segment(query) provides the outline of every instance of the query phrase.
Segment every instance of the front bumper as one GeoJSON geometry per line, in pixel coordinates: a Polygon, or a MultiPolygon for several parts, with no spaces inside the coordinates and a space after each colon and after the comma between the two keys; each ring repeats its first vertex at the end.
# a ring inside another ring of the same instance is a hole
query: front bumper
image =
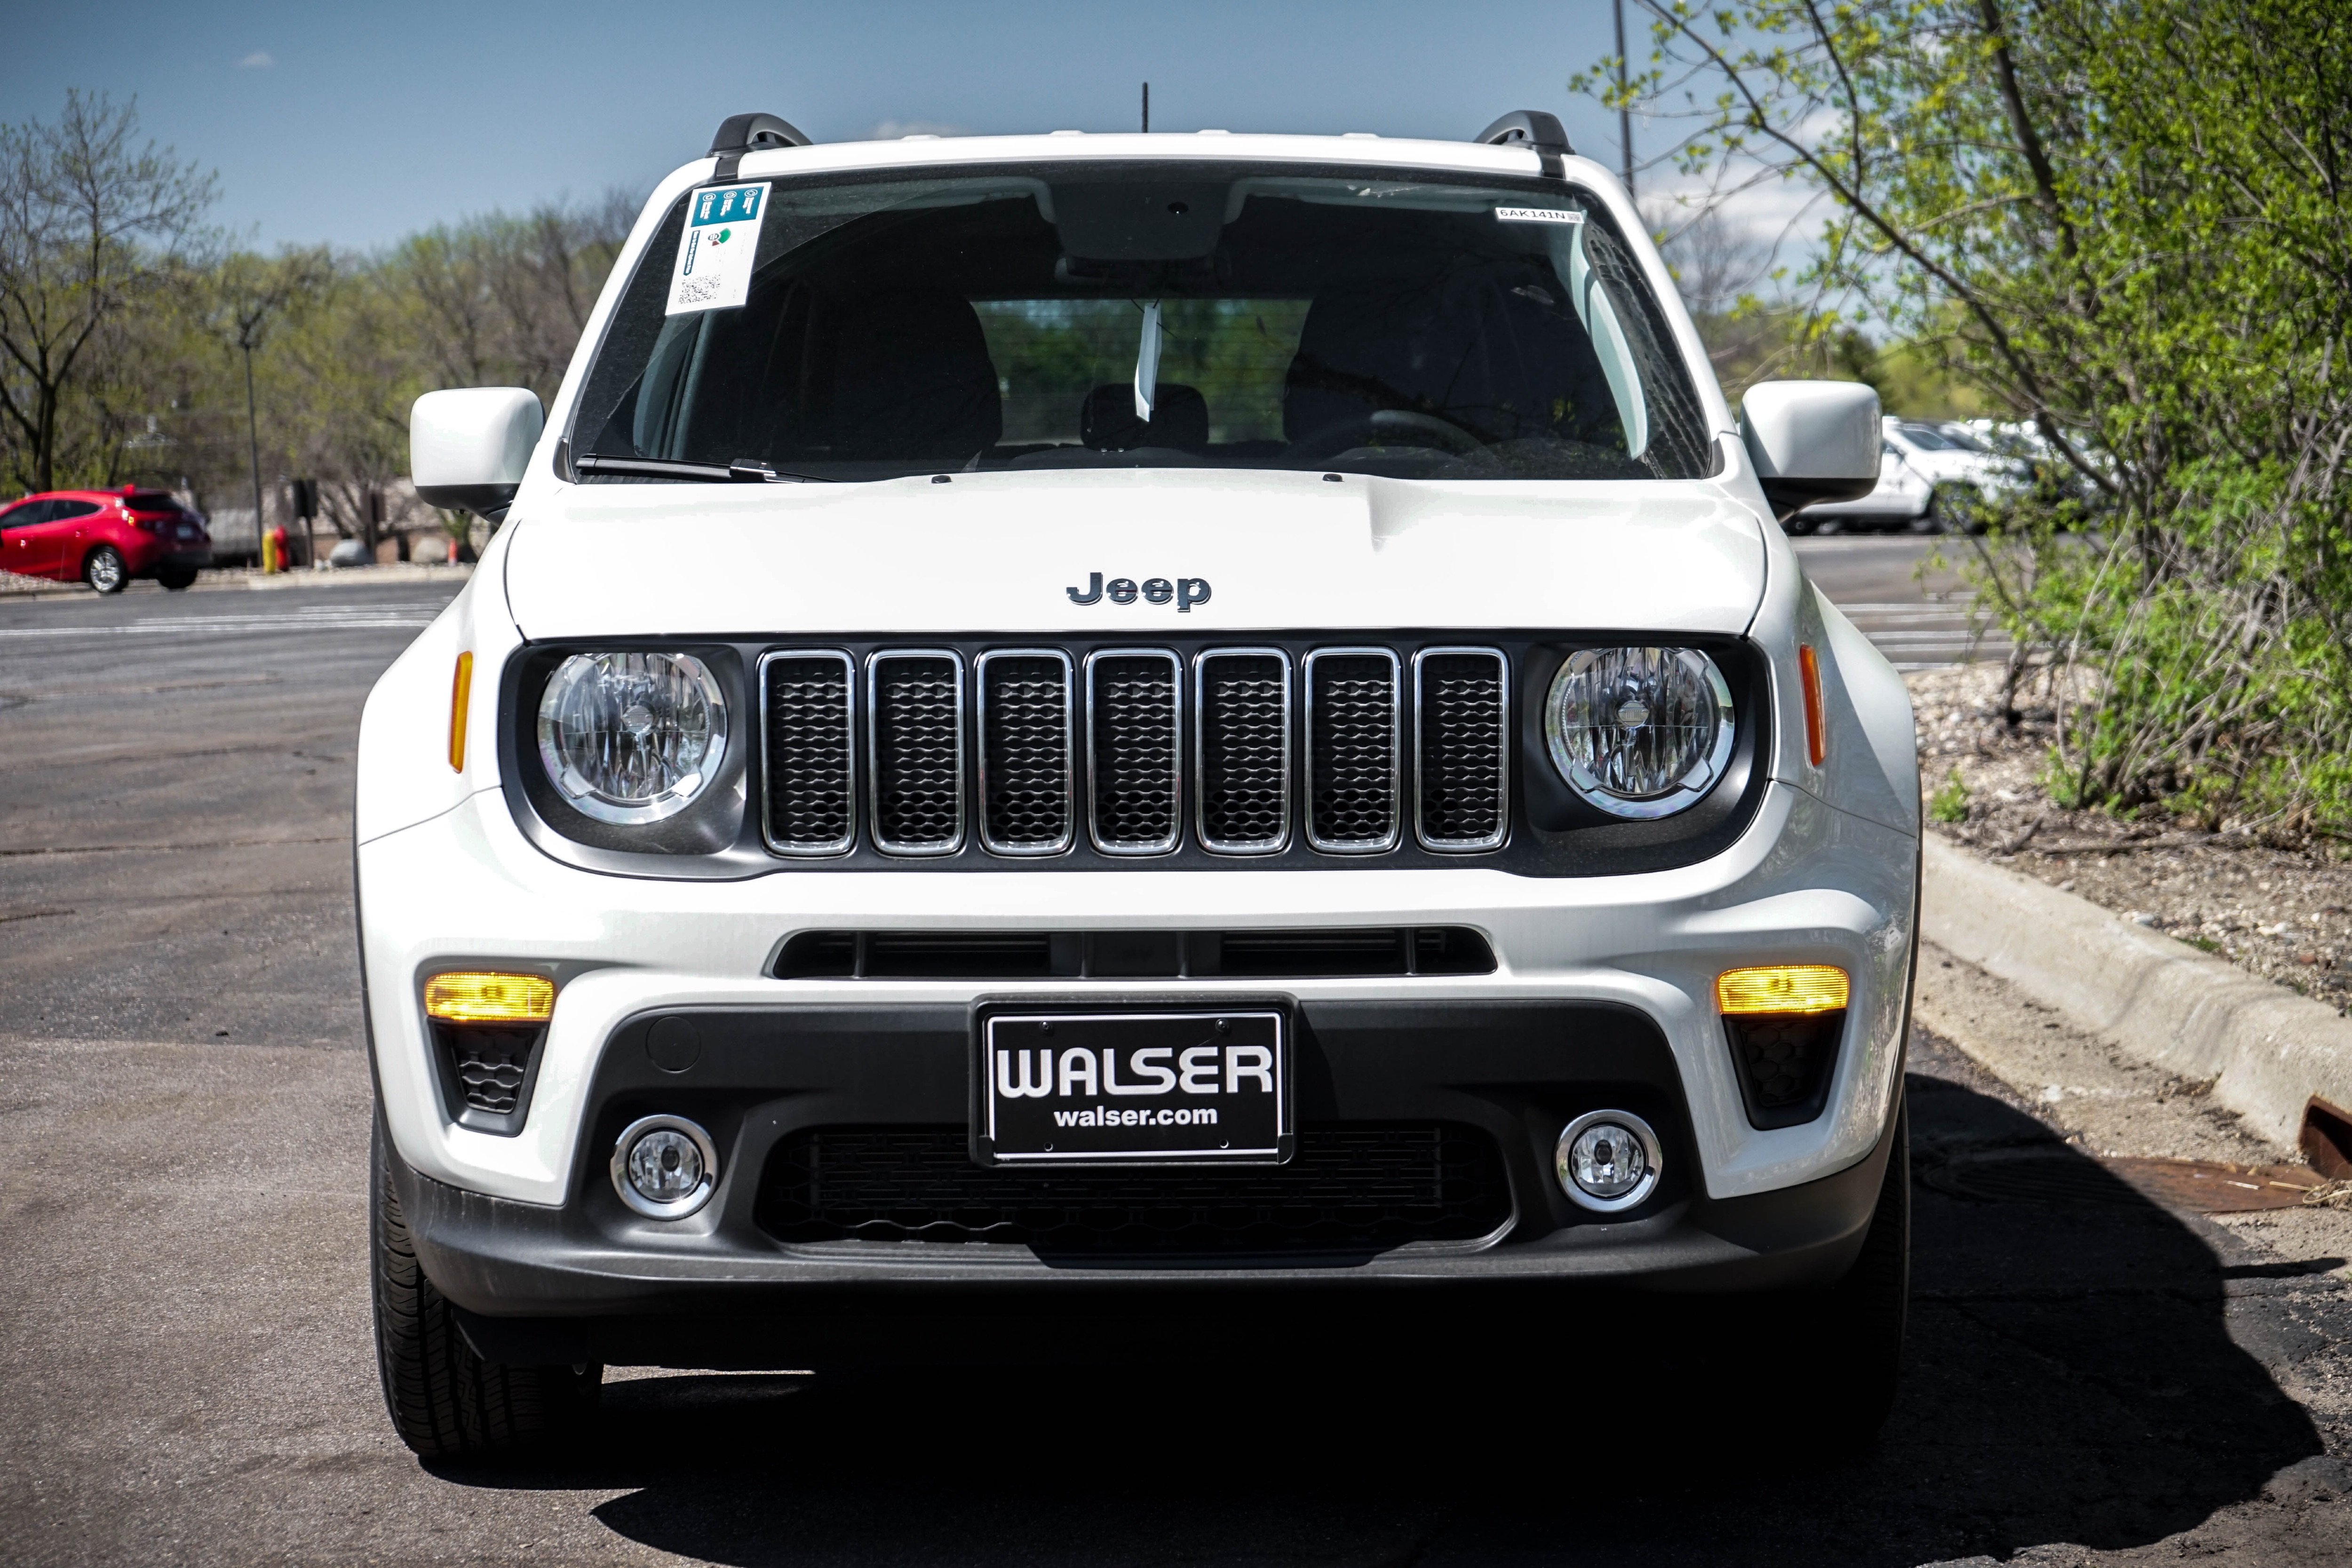
{"type": "MultiPolygon", "coordinates": [[[[560,864],[529,844],[495,788],[358,847],[362,954],[378,1098],[433,1277],[462,1305],[487,1315],[633,1314],[709,1299],[869,1281],[1034,1285],[1071,1277],[1023,1248],[780,1242],[752,1215],[765,1154],[792,1130],[844,1122],[943,1125],[967,1115],[965,1030],[981,997],[1073,996],[1072,983],[772,979],[774,956],[794,931],[1466,925],[1492,942],[1499,968],[1484,975],[1150,984],[1154,1000],[1210,1006],[1276,989],[1294,1005],[1323,1063],[1319,1102],[1301,1076],[1301,1126],[1392,1119],[1466,1123],[1492,1137],[1510,1169],[1511,1223],[1473,1244],[1413,1245],[1307,1275],[1318,1279],[1650,1276],[1699,1289],[1839,1267],[1868,1205],[1840,1186],[1874,1155],[1890,1124],[1909,983],[1917,842],[1775,782],[1733,849],[1690,868],[1613,878],[1535,879],[1475,868],[1330,872],[798,876],[693,883],[614,877],[560,864]],[[1769,963],[1835,963],[1853,975],[1853,1001],[1823,1113],[1799,1127],[1751,1126],[1711,991],[1721,969],[1769,963]],[[505,1134],[457,1124],[424,1024],[421,986],[434,972],[472,967],[535,969],[560,986],[520,1129],[505,1134]],[[1566,1118],[1604,1105],[1643,1113],[1668,1142],[1669,1185],[1625,1220],[1605,1225],[1566,1205],[1543,1164],[1566,1118]],[[727,1188],[694,1219],[660,1224],[622,1212],[604,1168],[628,1115],[698,1111],[720,1137],[727,1188]],[[755,1044],[696,1085],[648,1073],[642,1035],[657,1016],[737,1019],[755,1044]],[[878,1098],[845,1097],[847,1081],[877,1085],[878,1098]]],[[[1074,988],[1103,1002],[1139,987],[1091,981],[1074,988]]]]}
{"type": "Polygon", "coordinates": [[[1557,1308],[1559,1289],[1617,1286],[1680,1292],[1749,1291],[1827,1286],[1850,1269],[1872,1220],[1896,1138],[1894,1120],[1863,1160],[1824,1178],[1751,1197],[1710,1200],[1681,1186],[1634,1220],[1567,1226],[1528,1242],[1473,1247],[1405,1247],[1368,1258],[1300,1264],[1056,1265],[1017,1247],[940,1247],[855,1243],[781,1247],[757,1234],[747,1187],[719,1201],[709,1225],[662,1228],[631,1219],[608,1193],[561,1209],[467,1194],[419,1174],[392,1153],[392,1175],[424,1270],[457,1307],[466,1333],[486,1358],[507,1363],[771,1366],[815,1363],[968,1361],[984,1345],[1085,1352],[1089,1334],[1116,1340],[1147,1319],[1177,1323],[1187,1336],[1262,1338],[1289,1312],[1324,1331],[1334,1328],[1332,1289],[1372,1289],[1376,1299],[1410,1305],[1433,1287],[1479,1303],[1557,1308]]]}

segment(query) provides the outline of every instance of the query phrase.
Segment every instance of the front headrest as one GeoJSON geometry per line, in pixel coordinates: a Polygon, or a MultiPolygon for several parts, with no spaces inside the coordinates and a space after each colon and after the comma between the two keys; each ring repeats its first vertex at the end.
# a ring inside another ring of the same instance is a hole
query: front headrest
{"type": "Polygon", "coordinates": [[[1096,385],[1087,396],[1081,409],[1080,436],[1084,446],[1094,450],[1122,451],[1142,447],[1171,448],[1197,454],[1204,453],[1209,443],[1209,416],[1204,396],[1191,385],[1162,382],[1155,388],[1153,418],[1147,423],[1135,416],[1133,387],[1121,383],[1096,385]]]}
{"type": "Polygon", "coordinates": [[[841,304],[833,325],[837,355],[830,423],[835,453],[845,458],[963,459],[994,446],[1003,433],[999,382],[976,311],[959,295],[932,291],[906,291],[860,296],[841,304]]]}

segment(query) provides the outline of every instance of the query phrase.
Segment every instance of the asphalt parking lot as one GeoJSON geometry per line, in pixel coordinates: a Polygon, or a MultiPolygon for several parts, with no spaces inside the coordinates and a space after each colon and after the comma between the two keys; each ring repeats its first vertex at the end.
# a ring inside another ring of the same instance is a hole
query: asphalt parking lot
{"type": "MultiPolygon", "coordinates": [[[[2217,1224],[2129,1197],[2087,1205],[1991,1199],[1918,1185],[1911,1362],[1898,1410],[1876,1449],[1851,1464],[1790,1450],[1780,1411],[1803,1376],[1727,1302],[1605,1301],[1484,1321],[1402,1301],[1366,1334],[1304,1347],[1292,1373],[1203,1367],[1159,1344],[1112,1368],[808,1378],[647,1369],[617,1373],[576,1458],[529,1475],[421,1467],[384,1423],[369,1337],[364,1219],[368,1091],[352,953],[348,819],[355,721],[368,685],[449,595],[439,586],[0,603],[0,1563],[1419,1563],[1918,1564],[1971,1562],[2341,1564],[2352,1557],[2338,1407],[2312,1394],[2352,1376],[2352,1317],[2336,1258],[2283,1264],[2217,1224]]],[[[2082,1160],[2021,1100],[1924,1032],[1909,1076],[1916,1172],[1989,1148],[2082,1160]]],[[[1908,575],[1916,541],[1809,542],[1807,561],[1840,598],[1890,606],[1878,637],[1945,631],[1908,575]]]]}

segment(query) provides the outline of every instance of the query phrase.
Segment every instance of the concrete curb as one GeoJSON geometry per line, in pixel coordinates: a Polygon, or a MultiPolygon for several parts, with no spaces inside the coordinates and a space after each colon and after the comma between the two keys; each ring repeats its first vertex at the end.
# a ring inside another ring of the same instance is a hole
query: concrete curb
{"type": "Polygon", "coordinates": [[[2125,1052],[2188,1079],[2213,1080],[2216,1099],[2283,1149],[2295,1149],[2307,1101],[2314,1096],[2352,1106],[2352,1022],[2326,1006],[2032,878],[1986,862],[1930,834],[1924,842],[1923,938],[1997,976],[2125,1052]]]}

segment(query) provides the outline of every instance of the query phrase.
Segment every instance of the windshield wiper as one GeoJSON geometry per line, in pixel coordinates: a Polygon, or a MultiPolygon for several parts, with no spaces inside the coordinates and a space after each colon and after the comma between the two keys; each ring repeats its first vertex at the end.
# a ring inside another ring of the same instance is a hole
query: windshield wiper
{"type": "Polygon", "coordinates": [[[776,470],[754,460],[740,458],[724,465],[662,458],[591,454],[576,456],[572,465],[579,473],[725,483],[826,482],[817,476],[776,470]]]}

